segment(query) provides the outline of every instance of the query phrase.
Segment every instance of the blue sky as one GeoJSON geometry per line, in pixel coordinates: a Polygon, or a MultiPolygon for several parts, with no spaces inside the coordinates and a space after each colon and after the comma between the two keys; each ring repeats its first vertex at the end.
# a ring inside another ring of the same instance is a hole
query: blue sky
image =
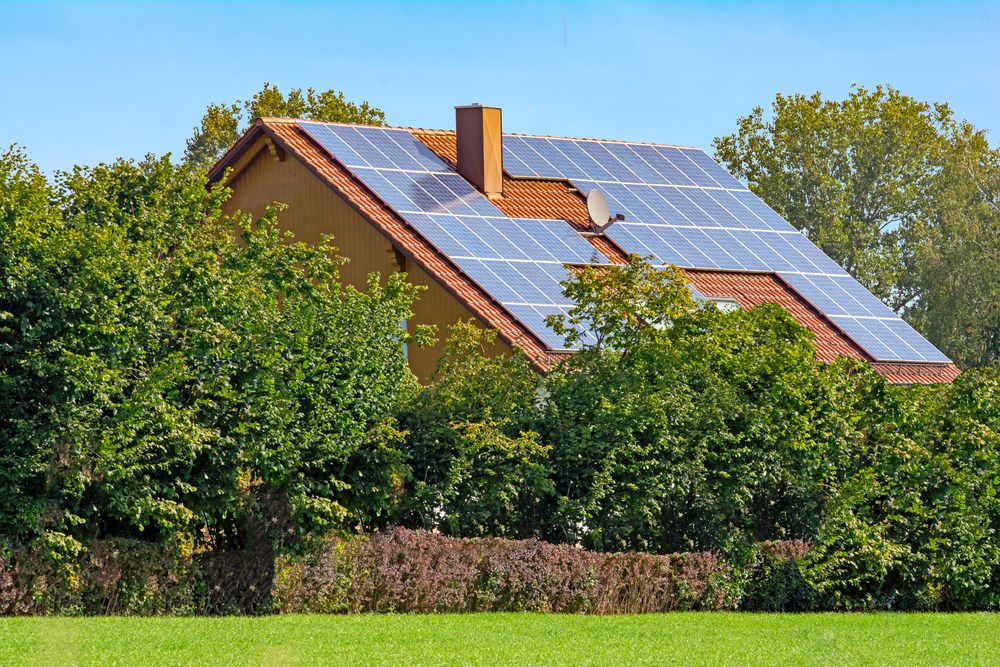
{"type": "Polygon", "coordinates": [[[798,3],[736,2],[590,3],[556,0],[543,2],[181,3],[0,3],[0,144],[21,143],[45,171],[170,151],[178,157],[208,103],[246,99],[270,81],[284,91],[291,87],[343,90],[350,100],[367,100],[385,111],[390,124],[452,129],[455,105],[473,102],[503,107],[505,131],[692,145],[710,149],[713,137],[733,132],[737,119],[759,105],[768,108],[776,93],[821,93],[836,100],[846,97],[852,85],[889,84],[920,100],[949,103],[957,116],[1000,135],[1000,3],[798,3]]]}

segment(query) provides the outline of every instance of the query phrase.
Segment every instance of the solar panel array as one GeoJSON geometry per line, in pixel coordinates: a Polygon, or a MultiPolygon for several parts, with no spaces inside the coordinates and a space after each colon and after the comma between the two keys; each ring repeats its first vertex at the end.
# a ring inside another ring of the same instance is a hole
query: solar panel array
{"type": "Polygon", "coordinates": [[[544,316],[551,314],[567,314],[573,304],[563,296],[559,283],[569,275],[564,264],[607,263],[594,247],[562,220],[512,219],[505,215],[410,133],[405,130],[299,121],[299,126],[375,192],[384,202],[395,210],[552,349],[563,349],[565,343],[544,324],[544,316]]]}
{"type": "MultiPolygon", "coordinates": [[[[606,233],[627,251],[686,268],[776,272],[878,360],[945,362],[949,360],[700,149],[595,141],[505,135],[504,140],[504,167],[513,177],[566,179],[582,190],[601,189],[614,213],[624,213],[627,221],[615,223],[606,233]]],[[[509,219],[407,130],[298,121],[301,127],[549,346],[559,350],[564,344],[544,325],[544,315],[568,312],[572,304],[562,296],[560,283],[568,274],[564,264],[606,262],[595,249],[563,220],[509,219]]]]}
{"type": "Polygon", "coordinates": [[[599,188],[607,198],[612,214],[623,213],[626,219],[609,227],[607,234],[627,252],[654,256],[660,261],[685,268],[775,272],[840,327],[877,360],[948,362],[945,356],[700,149],[600,141],[504,135],[504,168],[512,177],[565,179],[584,192],[599,188]]]}

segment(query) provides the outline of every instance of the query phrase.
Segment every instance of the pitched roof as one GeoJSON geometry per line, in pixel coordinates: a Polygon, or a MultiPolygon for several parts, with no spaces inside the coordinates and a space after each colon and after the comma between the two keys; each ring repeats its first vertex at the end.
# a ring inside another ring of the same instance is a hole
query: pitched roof
{"type": "MultiPolygon", "coordinates": [[[[510,345],[520,346],[544,373],[567,353],[553,350],[446,255],[429,242],[404,217],[383,202],[376,192],[326,151],[292,119],[262,118],[232,147],[210,172],[211,179],[219,180],[227,166],[236,165],[261,137],[268,136],[282,149],[289,151],[396,245],[411,260],[416,262],[476,315],[483,324],[498,331],[500,338],[510,345]]],[[[767,302],[781,304],[796,320],[816,333],[817,359],[829,362],[840,356],[864,359],[892,383],[950,382],[960,373],[953,364],[893,363],[879,362],[842,331],[838,325],[801,296],[775,273],[687,270],[686,276],[697,290],[707,297],[735,297],[745,309],[767,302]]],[[[562,219],[579,232],[590,230],[585,196],[566,181],[513,178],[504,173],[504,198],[490,201],[509,218],[562,219]]],[[[400,128],[408,131],[452,169],[457,169],[455,131],[400,128]]],[[[622,264],[628,256],[616,243],[604,236],[588,236],[588,240],[610,261],[622,264]]]]}

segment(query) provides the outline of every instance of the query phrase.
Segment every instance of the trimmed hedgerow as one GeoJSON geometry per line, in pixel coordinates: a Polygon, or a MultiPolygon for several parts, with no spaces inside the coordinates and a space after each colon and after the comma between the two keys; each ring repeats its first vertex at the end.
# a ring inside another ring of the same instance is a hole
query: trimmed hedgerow
{"type": "Polygon", "coordinates": [[[604,614],[634,614],[689,610],[722,610],[733,609],[798,611],[825,608],[824,598],[806,584],[796,565],[809,549],[804,541],[758,543],[744,566],[734,567],[713,551],[663,555],[633,552],[608,554],[530,539],[456,538],[430,532],[397,528],[364,536],[331,536],[305,541],[297,551],[278,556],[269,543],[258,549],[193,553],[174,547],[162,547],[130,540],[97,541],[71,558],[41,548],[9,550],[0,553],[0,615],[189,615],[292,613],[458,613],[504,611],[604,614]]]}
{"type": "Polygon", "coordinates": [[[0,559],[0,615],[190,615],[200,611],[204,583],[203,572],[198,562],[175,547],[164,547],[134,540],[113,539],[93,542],[73,558],[53,554],[42,546],[5,552],[0,559]]]}
{"type": "Polygon", "coordinates": [[[285,613],[389,612],[450,613],[490,611],[524,611],[603,614],[732,609],[739,604],[738,592],[731,585],[731,567],[711,552],[662,555],[639,553],[601,553],[534,540],[468,539],[399,528],[361,538],[330,537],[317,541],[304,556],[285,555],[277,561],[273,592],[276,610],[285,613]]]}

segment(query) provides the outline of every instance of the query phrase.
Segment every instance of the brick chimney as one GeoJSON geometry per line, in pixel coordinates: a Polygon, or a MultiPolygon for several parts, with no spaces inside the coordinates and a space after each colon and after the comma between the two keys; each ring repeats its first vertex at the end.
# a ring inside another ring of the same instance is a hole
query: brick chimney
{"type": "Polygon", "coordinates": [[[457,157],[459,174],[469,181],[489,198],[501,198],[503,190],[503,166],[501,109],[494,107],[484,107],[477,104],[455,107],[456,113],[457,157]]]}

